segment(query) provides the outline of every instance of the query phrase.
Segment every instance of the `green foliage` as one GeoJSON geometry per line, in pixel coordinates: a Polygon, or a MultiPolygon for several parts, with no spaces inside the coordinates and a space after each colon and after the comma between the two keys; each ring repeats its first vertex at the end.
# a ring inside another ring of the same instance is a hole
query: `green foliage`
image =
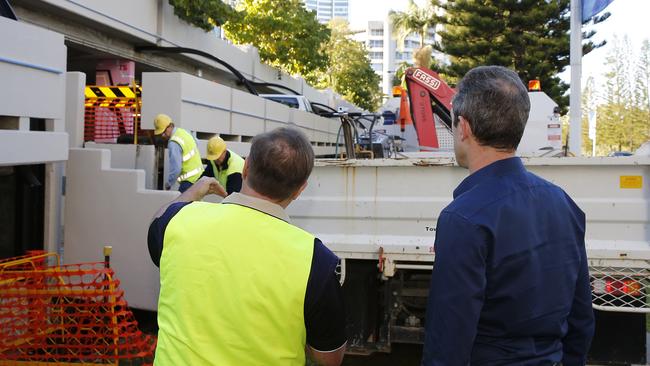
{"type": "MultiPolygon", "coordinates": [[[[499,1],[485,0],[450,0],[440,6],[447,11],[441,22],[445,24],[445,29],[439,33],[441,38],[440,51],[450,56],[451,64],[442,72],[457,79],[461,77],[473,67],[484,65],[501,65],[515,70],[524,82],[533,79],[539,79],[544,91],[561,106],[565,112],[569,98],[565,94],[569,87],[556,76],[569,65],[570,0],[503,0],[499,1]]],[[[582,51],[586,54],[597,46],[588,40],[595,33],[585,34],[586,41],[582,51]]]]}
{"type": "Polygon", "coordinates": [[[322,88],[330,88],[342,95],[344,99],[366,110],[375,111],[381,102],[381,90],[379,86],[380,77],[373,71],[364,45],[349,38],[352,33],[347,22],[343,20],[335,19],[330,22],[331,36],[324,49],[330,61],[326,69],[322,71],[313,72],[306,76],[307,80],[317,87],[322,88]]]}
{"type": "Polygon", "coordinates": [[[231,7],[220,0],[169,0],[170,5],[174,6],[174,13],[181,19],[206,31],[211,31],[216,26],[221,26],[227,20],[234,16],[235,12],[231,7]]]}
{"type": "Polygon", "coordinates": [[[329,39],[330,33],[328,28],[318,22],[313,12],[306,10],[300,0],[241,0],[237,6],[237,16],[230,19],[223,25],[227,38],[238,44],[252,44],[259,50],[260,58],[271,65],[280,68],[289,73],[305,75],[310,72],[323,69],[328,63],[327,55],[323,51],[322,45],[329,39]]]}
{"type": "Polygon", "coordinates": [[[598,95],[593,81],[589,79],[583,92],[583,152],[587,155],[591,155],[592,143],[587,134],[587,117],[590,111],[596,111],[597,115],[596,142],[596,155],[605,155],[614,151],[634,151],[644,142],[650,140],[650,101],[648,97],[648,92],[650,85],[650,43],[645,40],[638,56],[633,52],[629,41],[626,37],[621,40],[614,36],[613,47],[606,59],[608,70],[605,75],[606,81],[604,95],[598,95]]]}
{"type": "Polygon", "coordinates": [[[403,12],[399,11],[389,11],[389,18],[393,26],[393,29],[399,44],[401,46],[408,35],[412,33],[417,33],[420,37],[420,47],[424,47],[426,35],[429,29],[435,27],[438,22],[438,17],[436,14],[436,9],[439,5],[439,0],[432,0],[423,7],[419,7],[413,0],[409,0],[407,11],[403,12]]]}
{"type": "Polygon", "coordinates": [[[240,0],[235,10],[221,0],[169,0],[177,16],[191,24],[208,31],[213,30],[215,26],[223,26],[229,40],[237,44],[251,44],[259,50],[261,60],[292,74],[304,74],[324,68],[327,64],[327,57],[322,51],[321,45],[329,39],[329,29],[317,21],[314,13],[306,10],[300,0],[240,0]]]}

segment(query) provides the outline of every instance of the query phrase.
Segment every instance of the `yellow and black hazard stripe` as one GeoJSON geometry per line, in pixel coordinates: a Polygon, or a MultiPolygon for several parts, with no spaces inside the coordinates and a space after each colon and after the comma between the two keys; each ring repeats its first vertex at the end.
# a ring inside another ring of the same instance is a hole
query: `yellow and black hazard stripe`
{"type": "Polygon", "coordinates": [[[124,98],[128,99],[141,97],[141,87],[137,87],[134,94],[133,88],[126,86],[86,86],[85,91],[85,98],[104,98],[108,99],[117,98],[124,98]]]}

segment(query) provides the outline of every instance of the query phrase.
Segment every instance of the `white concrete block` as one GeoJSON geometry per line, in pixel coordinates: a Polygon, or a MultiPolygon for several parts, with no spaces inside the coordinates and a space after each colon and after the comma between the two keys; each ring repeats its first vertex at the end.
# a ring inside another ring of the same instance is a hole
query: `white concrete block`
{"type": "Polygon", "coordinates": [[[291,115],[292,109],[280,103],[278,103],[273,101],[265,100],[266,107],[266,111],[267,129],[268,132],[268,122],[272,122],[275,124],[280,124],[284,125],[288,124],[291,120],[291,115]]]}
{"type": "Polygon", "coordinates": [[[64,74],[66,67],[66,49],[62,35],[34,26],[0,17],[0,34],[9,36],[0,36],[0,115],[53,119],[63,121],[65,106],[65,81],[64,74]]]}
{"type": "Polygon", "coordinates": [[[266,100],[260,97],[244,92],[238,90],[232,89],[232,106],[231,129],[232,134],[236,135],[253,136],[263,132],[265,128],[264,122],[265,112],[265,104],[266,100]]]}
{"type": "Polygon", "coordinates": [[[177,126],[182,126],[181,113],[181,73],[143,73],[141,123],[143,129],[153,129],[153,120],[157,114],[162,113],[169,115],[177,126]]]}
{"type": "Polygon", "coordinates": [[[144,172],[140,170],[110,169],[111,154],[109,150],[81,149],[70,149],[70,158],[67,165],[67,191],[65,209],[66,224],[65,237],[65,263],[76,263],[102,260],[102,249],[104,245],[113,245],[112,266],[115,270],[130,306],[141,309],[153,310],[157,309],[157,302],[159,287],[159,273],[149,257],[146,240],[149,223],[155,212],[164,204],[178,196],[178,192],[146,190],[144,172]]]}
{"type": "Polygon", "coordinates": [[[291,122],[300,128],[307,136],[312,142],[315,138],[315,121],[314,114],[298,110],[292,110],[291,122]]]}
{"type": "Polygon", "coordinates": [[[69,135],[69,141],[70,147],[82,147],[84,142],[84,106],[85,98],[84,93],[85,89],[86,75],[80,72],[68,72],[66,75],[66,85],[65,92],[66,96],[65,123],[65,130],[69,135]]]}
{"type": "Polygon", "coordinates": [[[68,134],[63,132],[15,131],[17,130],[0,130],[0,166],[35,164],[64,161],[68,159],[68,134]]]}
{"type": "Polygon", "coordinates": [[[182,104],[181,109],[181,126],[192,131],[222,133],[231,134],[230,127],[231,93],[231,88],[225,86],[211,81],[185,74],[181,74],[181,100],[182,104]]]}

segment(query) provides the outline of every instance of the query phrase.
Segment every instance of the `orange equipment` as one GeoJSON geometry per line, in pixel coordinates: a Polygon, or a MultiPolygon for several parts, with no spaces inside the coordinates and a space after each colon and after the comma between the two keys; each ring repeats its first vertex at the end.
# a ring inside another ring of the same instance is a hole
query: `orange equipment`
{"type": "Polygon", "coordinates": [[[36,252],[23,256],[0,261],[0,365],[58,365],[69,364],[104,365],[151,365],[156,342],[155,337],[143,334],[129,309],[114,273],[104,262],[69,265],[59,265],[58,255],[49,253],[36,252]]]}

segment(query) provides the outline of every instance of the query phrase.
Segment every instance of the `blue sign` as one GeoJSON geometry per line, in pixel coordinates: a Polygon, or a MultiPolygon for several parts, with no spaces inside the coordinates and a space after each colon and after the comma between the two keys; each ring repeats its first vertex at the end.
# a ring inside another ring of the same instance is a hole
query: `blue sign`
{"type": "Polygon", "coordinates": [[[582,0],[582,22],[584,23],[605,9],[613,0],[582,0]]]}

